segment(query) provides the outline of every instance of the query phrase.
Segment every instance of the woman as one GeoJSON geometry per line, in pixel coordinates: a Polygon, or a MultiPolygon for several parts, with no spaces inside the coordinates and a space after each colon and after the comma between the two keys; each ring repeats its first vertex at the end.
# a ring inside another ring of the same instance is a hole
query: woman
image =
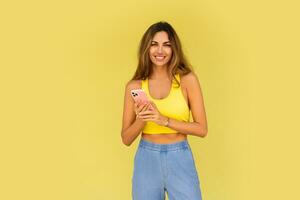
{"type": "Polygon", "coordinates": [[[133,200],[164,200],[166,192],[170,200],[202,200],[199,179],[196,169],[191,149],[187,140],[187,135],[192,135],[201,137],[205,137],[208,131],[204,104],[201,89],[197,76],[192,71],[183,53],[180,41],[175,31],[169,23],[165,22],[159,22],[150,26],[144,34],[140,43],[138,55],[139,57],[139,63],[133,78],[126,84],[124,103],[122,131],[122,140],[125,145],[130,146],[140,133],[141,137],[139,144],[134,160],[134,170],[132,180],[132,194],[133,200]],[[130,92],[133,89],[139,89],[143,88],[150,100],[148,103],[134,102],[130,92]],[[190,122],[190,110],[193,117],[193,122],[190,122]]]}

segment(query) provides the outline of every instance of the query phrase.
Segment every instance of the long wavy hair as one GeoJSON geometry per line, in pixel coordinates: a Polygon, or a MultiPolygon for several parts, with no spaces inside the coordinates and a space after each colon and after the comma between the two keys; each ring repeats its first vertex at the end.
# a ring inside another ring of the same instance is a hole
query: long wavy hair
{"type": "Polygon", "coordinates": [[[169,62],[167,72],[171,71],[171,75],[180,87],[180,82],[176,79],[175,74],[179,73],[179,74],[183,75],[187,74],[193,70],[191,64],[187,60],[183,52],[181,43],[179,38],[177,34],[173,28],[170,24],[164,21],[161,21],[151,25],[146,31],[143,36],[140,42],[138,50],[138,65],[134,75],[131,80],[144,80],[149,77],[152,72],[152,62],[149,56],[149,50],[153,38],[156,33],[161,31],[165,31],[168,35],[171,45],[172,52],[172,56],[169,62]]]}

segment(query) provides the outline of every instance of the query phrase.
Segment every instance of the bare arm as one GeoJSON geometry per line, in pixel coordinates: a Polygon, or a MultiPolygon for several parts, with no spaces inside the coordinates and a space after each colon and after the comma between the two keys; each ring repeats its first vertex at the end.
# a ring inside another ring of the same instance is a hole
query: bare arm
{"type": "Polygon", "coordinates": [[[130,90],[140,88],[140,86],[137,81],[131,81],[129,82],[128,82],[125,89],[124,104],[123,112],[122,129],[121,133],[122,141],[125,145],[130,146],[132,143],[138,136],[141,132],[146,123],[140,119],[136,118],[135,109],[135,105],[130,93],[130,90]]]}

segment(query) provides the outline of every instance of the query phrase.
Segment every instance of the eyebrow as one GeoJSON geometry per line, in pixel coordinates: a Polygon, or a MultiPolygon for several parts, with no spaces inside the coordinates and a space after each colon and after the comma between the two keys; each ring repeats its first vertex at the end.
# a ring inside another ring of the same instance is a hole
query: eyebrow
{"type": "MultiPolygon", "coordinates": [[[[170,43],[170,41],[166,41],[165,43],[164,41],[164,45],[166,43],[170,43]]],[[[153,41],[151,42],[158,43],[157,41],[153,41]]]]}

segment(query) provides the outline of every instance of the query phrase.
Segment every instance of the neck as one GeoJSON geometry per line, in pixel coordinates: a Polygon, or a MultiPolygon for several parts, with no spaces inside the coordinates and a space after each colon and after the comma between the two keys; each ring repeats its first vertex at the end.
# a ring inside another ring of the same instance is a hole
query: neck
{"type": "Polygon", "coordinates": [[[153,70],[152,73],[149,78],[152,79],[166,79],[171,80],[171,74],[169,71],[168,73],[167,66],[153,66],[153,70]]]}

